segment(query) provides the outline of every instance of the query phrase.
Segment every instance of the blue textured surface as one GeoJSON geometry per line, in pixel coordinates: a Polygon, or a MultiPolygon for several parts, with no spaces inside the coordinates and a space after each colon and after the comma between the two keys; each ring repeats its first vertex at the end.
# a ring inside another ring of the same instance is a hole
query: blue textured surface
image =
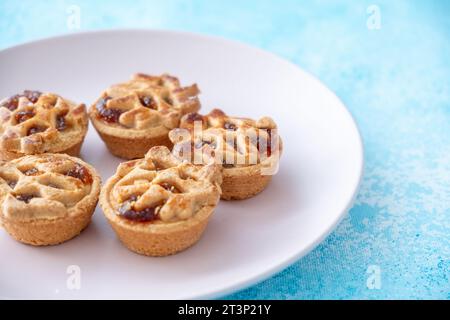
{"type": "Polygon", "coordinates": [[[213,34],[240,40],[276,53],[296,63],[322,80],[344,101],[359,124],[365,145],[366,157],[365,175],[360,193],[349,215],[328,239],[307,256],[277,275],[257,285],[232,295],[226,298],[297,299],[424,298],[450,299],[450,18],[450,1],[442,1],[218,1],[126,1],[69,1],[0,1],[0,48],[51,35],[73,32],[67,28],[68,8],[77,4],[81,10],[81,30],[104,28],[137,27],[178,29],[213,34]],[[373,15],[365,10],[372,4],[378,5],[381,19],[381,29],[368,29],[366,22],[373,15]],[[380,288],[370,289],[366,281],[371,275],[366,272],[371,264],[380,269],[380,288]]]}

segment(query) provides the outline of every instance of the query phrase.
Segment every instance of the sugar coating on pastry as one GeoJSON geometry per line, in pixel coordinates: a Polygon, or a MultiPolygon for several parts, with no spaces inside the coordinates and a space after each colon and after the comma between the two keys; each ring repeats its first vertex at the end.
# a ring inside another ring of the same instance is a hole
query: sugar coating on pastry
{"type": "Polygon", "coordinates": [[[0,194],[1,212],[6,219],[13,221],[31,221],[42,219],[51,220],[70,216],[85,208],[88,203],[97,201],[100,185],[100,179],[90,166],[79,159],[62,154],[43,154],[23,157],[9,162],[0,163],[0,194]],[[94,200],[87,198],[95,198],[94,200]]]}
{"type": "Polygon", "coordinates": [[[88,122],[85,104],[77,104],[53,93],[42,93],[38,91],[25,91],[21,94],[15,95],[0,101],[0,152],[3,151],[20,154],[35,154],[47,152],[59,152],[79,143],[83,140],[87,130],[88,122]]]}
{"type": "Polygon", "coordinates": [[[221,180],[220,167],[213,164],[203,167],[199,167],[181,161],[172,155],[167,147],[154,147],[149,150],[144,159],[136,160],[123,163],[118,167],[115,177],[117,181],[112,188],[109,197],[110,206],[114,209],[117,215],[129,221],[140,222],[166,223],[187,220],[193,217],[202,208],[216,205],[220,197],[220,186],[221,180]]]}
{"type": "Polygon", "coordinates": [[[269,117],[263,117],[258,120],[254,120],[247,118],[227,116],[224,112],[218,109],[214,109],[208,115],[201,115],[197,113],[191,113],[182,117],[179,128],[174,129],[169,133],[169,137],[174,145],[173,153],[180,158],[189,160],[196,164],[203,164],[209,162],[212,158],[217,163],[223,165],[224,168],[240,168],[272,161],[279,155],[279,140],[277,132],[277,124],[269,117]]]}
{"type": "Polygon", "coordinates": [[[181,87],[179,80],[175,77],[165,74],[158,76],[154,76],[143,74],[136,74],[129,81],[111,86],[105,90],[91,108],[90,114],[96,119],[100,120],[103,125],[120,130],[126,129],[129,131],[148,131],[159,127],[171,129],[177,126],[182,115],[196,111],[201,107],[197,96],[200,92],[196,84],[185,87],[181,87]]]}

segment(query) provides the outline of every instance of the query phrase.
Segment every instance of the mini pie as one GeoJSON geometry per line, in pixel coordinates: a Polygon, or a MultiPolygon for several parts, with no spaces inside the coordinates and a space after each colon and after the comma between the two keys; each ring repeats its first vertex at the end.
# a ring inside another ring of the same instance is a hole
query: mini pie
{"type": "Polygon", "coordinates": [[[100,178],[93,167],[79,159],[65,154],[48,154],[31,155],[0,164],[0,223],[11,236],[21,242],[37,246],[58,244],[76,236],[88,225],[97,203],[100,190],[100,178]]]}
{"type": "Polygon", "coordinates": [[[186,162],[182,162],[171,154],[169,148],[162,146],[150,148],[144,159],[134,160],[120,164],[114,176],[110,178],[102,189],[100,197],[100,204],[107,219],[124,245],[134,252],[150,256],[164,256],[176,253],[190,247],[199,240],[220,198],[220,186],[221,180],[220,167],[214,164],[199,167],[186,162]]]}
{"type": "Polygon", "coordinates": [[[55,94],[28,90],[20,94],[4,99],[0,103],[0,160],[11,160],[26,155],[45,153],[64,153],[78,157],[88,126],[88,119],[84,103],[78,105],[55,94]]]}
{"type": "Polygon", "coordinates": [[[169,75],[153,76],[142,74],[135,74],[130,81],[109,87],[92,106],[89,113],[94,126],[112,154],[125,159],[143,158],[147,151],[153,146],[163,145],[171,148],[171,143],[168,137],[168,132],[178,126],[180,118],[186,113],[199,111],[200,103],[198,98],[199,90],[196,84],[186,87],[181,87],[178,79],[169,75]]]}
{"type": "Polygon", "coordinates": [[[221,164],[223,168],[222,172],[223,178],[221,198],[225,200],[236,200],[249,198],[261,192],[268,184],[278,168],[278,163],[281,150],[281,142],[278,136],[276,123],[270,117],[264,117],[256,121],[247,118],[229,117],[220,109],[215,109],[208,114],[203,116],[196,113],[187,114],[180,120],[180,127],[171,131],[169,137],[174,145],[173,152],[177,157],[197,164],[208,163],[213,157],[217,164],[221,164]]]}

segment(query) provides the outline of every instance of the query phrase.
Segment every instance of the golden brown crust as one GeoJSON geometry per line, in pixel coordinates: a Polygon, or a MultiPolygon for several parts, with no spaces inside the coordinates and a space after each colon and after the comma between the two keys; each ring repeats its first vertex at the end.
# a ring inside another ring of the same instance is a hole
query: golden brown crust
{"type": "Polygon", "coordinates": [[[223,176],[222,191],[221,199],[226,200],[243,200],[254,196],[263,191],[272,179],[272,175],[262,175],[260,171],[260,165],[256,165],[251,167],[237,168],[228,169],[224,168],[222,172],[223,176]]]}
{"type": "Polygon", "coordinates": [[[200,92],[196,84],[182,88],[178,79],[169,75],[155,76],[135,74],[130,81],[109,87],[91,107],[89,113],[92,122],[108,147],[114,154],[127,159],[142,158],[150,147],[160,145],[170,146],[167,136],[169,131],[178,126],[181,117],[186,113],[199,111],[200,103],[197,96],[200,92]],[[117,144],[132,140],[140,142],[135,146],[130,144],[128,152],[117,144]]]}
{"type": "Polygon", "coordinates": [[[166,147],[154,147],[147,154],[145,159],[136,160],[123,163],[118,167],[116,174],[109,179],[102,189],[100,196],[100,204],[106,217],[122,242],[131,250],[141,254],[153,256],[162,256],[176,253],[193,245],[200,237],[219,199],[221,178],[220,168],[214,164],[200,168],[193,165],[181,162],[172,155],[166,147]],[[145,212],[152,212],[148,219],[137,215],[145,212]]]}
{"type": "MultiPolygon", "coordinates": [[[[76,144],[64,150],[62,150],[57,153],[66,154],[75,157],[80,157],[80,153],[84,138],[76,144]]],[[[5,152],[0,152],[0,160],[3,161],[9,161],[25,156],[24,154],[20,154],[12,152],[4,151],[5,152]]]]}
{"type": "Polygon", "coordinates": [[[93,167],[77,158],[62,154],[45,154],[41,155],[27,156],[0,165],[0,223],[11,236],[21,242],[38,246],[45,245],[54,245],[68,240],[79,234],[89,223],[96,206],[100,190],[100,178],[93,167]]]}
{"type": "Polygon", "coordinates": [[[151,229],[134,228],[132,224],[123,223],[122,219],[113,213],[109,207],[104,207],[100,201],[106,217],[122,243],[130,250],[143,255],[152,256],[165,256],[174,254],[184,250],[195,244],[201,237],[208,223],[210,217],[215,207],[205,207],[199,211],[193,219],[188,221],[179,222],[168,228],[161,226],[159,228],[151,229]]]}
{"type": "Polygon", "coordinates": [[[70,216],[54,220],[19,221],[15,221],[4,219],[0,214],[0,222],[7,232],[15,239],[23,243],[38,246],[54,245],[62,243],[75,237],[83,231],[89,224],[97,203],[98,198],[93,198],[86,202],[85,206],[70,216]]]}
{"type": "Polygon", "coordinates": [[[50,93],[42,93],[35,91],[24,91],[24,93],[4,99],[0,102],[0,159],[5,160],[9,160],[21,157],[25,155],[48,153],[57,153],[72,152],[78,148],[82,144],[88,128],[88,120],[85,105],[83,104],[78,105],[57,95],[50,93]]]}
{"type": "MultiPolygon", "coordinates": [[[[97,129],[98,132],[102,139],[105,143],[109,151],[115,156],[125,159],[135,159],[142,158],[149,149],[154,146],[165,146],[172,149],[172,144],[168,136],[167,131],[158,136],[150,137],[138,137],[130,138],[125,136],[123,137],[114,136],[100,130],[102,129],[97,129]]],[[[97,122],[93,122],[94,127],[99,124],[97,122]]]]}

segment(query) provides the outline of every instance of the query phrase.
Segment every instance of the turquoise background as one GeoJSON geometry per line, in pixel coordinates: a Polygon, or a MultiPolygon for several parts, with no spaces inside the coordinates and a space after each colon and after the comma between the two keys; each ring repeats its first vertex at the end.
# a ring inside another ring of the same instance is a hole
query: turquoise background
{"type": "Polygon", "coordinates": [[[38,38],[78,31],[67,28],[68,6],[77,4],[81,10],[81,30],[130,27],[175,29],[218,35],[239,40],[275,53],[295,63],[318,77],[342,99],[358,122],[364,140],[366,161],[364,178],[355,205],[342,223],[319,247],[284,271],[261,283],[225,298],[294,299],[376,299],[383,298],[430,299],[450,299],[450,1],[380,1],[144,1],[55,1],[0,1],[0,49],[38,38]],[[366,23],[370,16],[366,10],[373,3],[380,9],[381,29],[369,29],[366,23]],[[370,275],[369,265],[380,271],[380,286],[372,289],[367,284],[370,275]]]}

